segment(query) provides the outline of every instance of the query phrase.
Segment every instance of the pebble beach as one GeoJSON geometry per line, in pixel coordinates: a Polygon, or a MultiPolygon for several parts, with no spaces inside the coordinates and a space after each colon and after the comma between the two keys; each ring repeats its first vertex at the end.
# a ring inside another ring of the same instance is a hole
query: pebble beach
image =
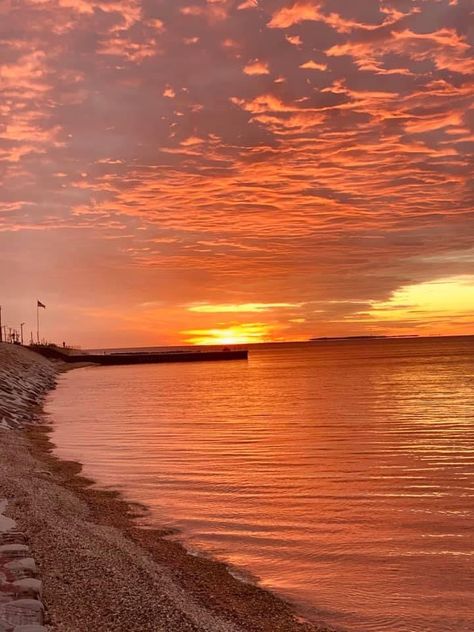
{"type": "Polygon", "coordinates": [[[242,582],[231,575],[224,564],[187,553],[179,543],[167,539],[164,531],[140,528],[138,519],[147,509],[124,502],[118,493],[100,489],[81,475],[81,464],[57,459],[49,438],[52,421],[42,411],[42,400],[55,383],[55,375],[66,368],[20,346],[0,344],[0,632],[43,632],[51,630],[70,632],[172,631],[241,632],[324,632],[322,628],[301,619],[287,603],[254,585],[242,582]]]}

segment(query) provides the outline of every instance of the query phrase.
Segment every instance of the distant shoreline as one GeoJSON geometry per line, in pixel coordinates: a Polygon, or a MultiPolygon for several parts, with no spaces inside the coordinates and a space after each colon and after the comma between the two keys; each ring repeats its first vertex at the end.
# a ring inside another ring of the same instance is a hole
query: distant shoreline
{"type": "Polygon", "coordinates": [[[320,337],[310,338],[308,342],[321,341],[327,341],[350,340],[359,340],[363,341],[367,340],[390,339],[401,339],[420,338],[419,334],[401,334],[399,335],[359,335],[349,336],[327,337],[320,337]]]}
{"type": "MultiPolygon", "coordinates": [[[[335,342],[352,341],[356,342],[373,341],[407,340],[411,339],[419,341],[437,339],[468,338],[474,338],[474,333],[472,334],[463,334],[447,335],[443,334],[435,335],[406,334],[394,335],[365,335],[351,336],[329,337],[317,337],[301,340],[270,341],[260,342],[251,342],[244,344],[238,344],[224,345],[233,349],[244,349],[261,348],[290,345],[305,345],[310,343],[325,342],[335,342]]],[[[156,345],[128,347],[108,347],[104,348],[90,347],[85,347],[83,351],[94,352],[113,352],[134,350],[146,350],[150,349],[167,351],[185,349],[222,349],[222,345],[214,344],[216,345],[156,345]]]]}

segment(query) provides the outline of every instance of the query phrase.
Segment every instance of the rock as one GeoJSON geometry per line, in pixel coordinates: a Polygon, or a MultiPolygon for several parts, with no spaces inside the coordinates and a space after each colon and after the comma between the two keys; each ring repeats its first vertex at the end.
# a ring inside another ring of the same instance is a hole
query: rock
{"type": "Polygon", "coordinates": [[[52,472],[45,470],[35,470],[35,474],[39,476],[45,476],[51,478],[53,477],[53,476],[52,472]]]}
{"type": "Polygon", "coordinates": [[[2,533],[0,530],[0,545],[5,544],[9,544],[13,543],[18,544],[26,544],[26,536],[22,532],[16,531],[10,531],[12,530],[2,533]]]}
{"type": "MultiPolygon", "coordinates": [[[[0,344],[0,428],[11,429],[21,427],[26,423],[35,422],[38,418],[31,406],[38,402],[54,382],[55,366],[50,361],[37,355],[22,347],[6,344],[0,344]]],[[[3,513],[2,506],[0,504],[0,513],[3,513]]]]}
{"type": "Polygon", "coordinates": [[[8,517],[3,515],[0,512],[0,533],[3,533],[11,530],[15,528],[16,524],[14,520],[8,517]]]}
{"type": "Polygon", "coordinates": [[[3,618],[12,625],[38,624],[42,625],[44,618],[44,607],[40,600],[24,598],[26,599],[18,599],[5,604],[0,611],[0,618],[2,614],[3,609],[3,618]]]}
{"type": "Polygon", "coordinates": [[[0,558],[3,557],[17,558],[30,556],[29,555],[30,552],[28,546],[23,544],[13,543],[9,543],[5,544],[0,544],[0,558]]]}
{"type": "Polygon", "coordinates": [[[24,578],[15,581],[11,584],[14,588],[15,593],[20,596],[24,597],[28,596],[34,598],[41,598],[42,594],[42,583],[40,580],[33,578],[24,578]]]}
{"type": "Polygon", "coordinates": [[[9,562],[4,565],[4,568],[13,572],[22,571],[28,572],[32,575],[37,575],[37,569],[36,564],[34,559],[30,557],[25,557],[27,558],[16,559],[9,562]]]}
{"type": "MultiPolygon", "coordinates": [[[[0,606],[3,605],[3,606],[16,598],[16,594],[12,585],[12,584],[7,582],[1,586],[0,595],[0,606]]],[[[0,619],[1,617],[1,606],[0,608],[0,619]]]]}

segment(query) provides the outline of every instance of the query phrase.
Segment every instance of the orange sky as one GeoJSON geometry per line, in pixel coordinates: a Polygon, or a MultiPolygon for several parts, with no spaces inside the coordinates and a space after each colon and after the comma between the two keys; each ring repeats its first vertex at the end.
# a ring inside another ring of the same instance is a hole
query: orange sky
{"type": "Polygon", "coordinates": [[[0,297],[5,324],[35,331],[36,297],[48,306],[41,314],[45,338],[93,347],[273,340],[372,333],[474,333],[474,212],[468,184],[472,169],[473,57],[468,28],[473,19],[470,0],[323,0],[319,1],[257,0],[7,0],[0,5],[0,297]]]}

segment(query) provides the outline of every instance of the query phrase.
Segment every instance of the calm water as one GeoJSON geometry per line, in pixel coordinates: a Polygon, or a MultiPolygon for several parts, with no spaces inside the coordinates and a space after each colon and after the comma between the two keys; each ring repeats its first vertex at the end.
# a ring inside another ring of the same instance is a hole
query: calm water
{"type": "Polygon", "coordinates": [[[474,629],[474,338],[327,343],[252,351],[249,361],[89,368],[64,374],[47,407],[55,419],[54,439],[60,456],[82,460],[86,473],[104,485],[122,489],[127,497],[148,504],[154,522],[176,527],[189,547],[206,551],[253,574],[262,585],[293,599],[308,616],[351,631],[444,632],[474,629]]]}

